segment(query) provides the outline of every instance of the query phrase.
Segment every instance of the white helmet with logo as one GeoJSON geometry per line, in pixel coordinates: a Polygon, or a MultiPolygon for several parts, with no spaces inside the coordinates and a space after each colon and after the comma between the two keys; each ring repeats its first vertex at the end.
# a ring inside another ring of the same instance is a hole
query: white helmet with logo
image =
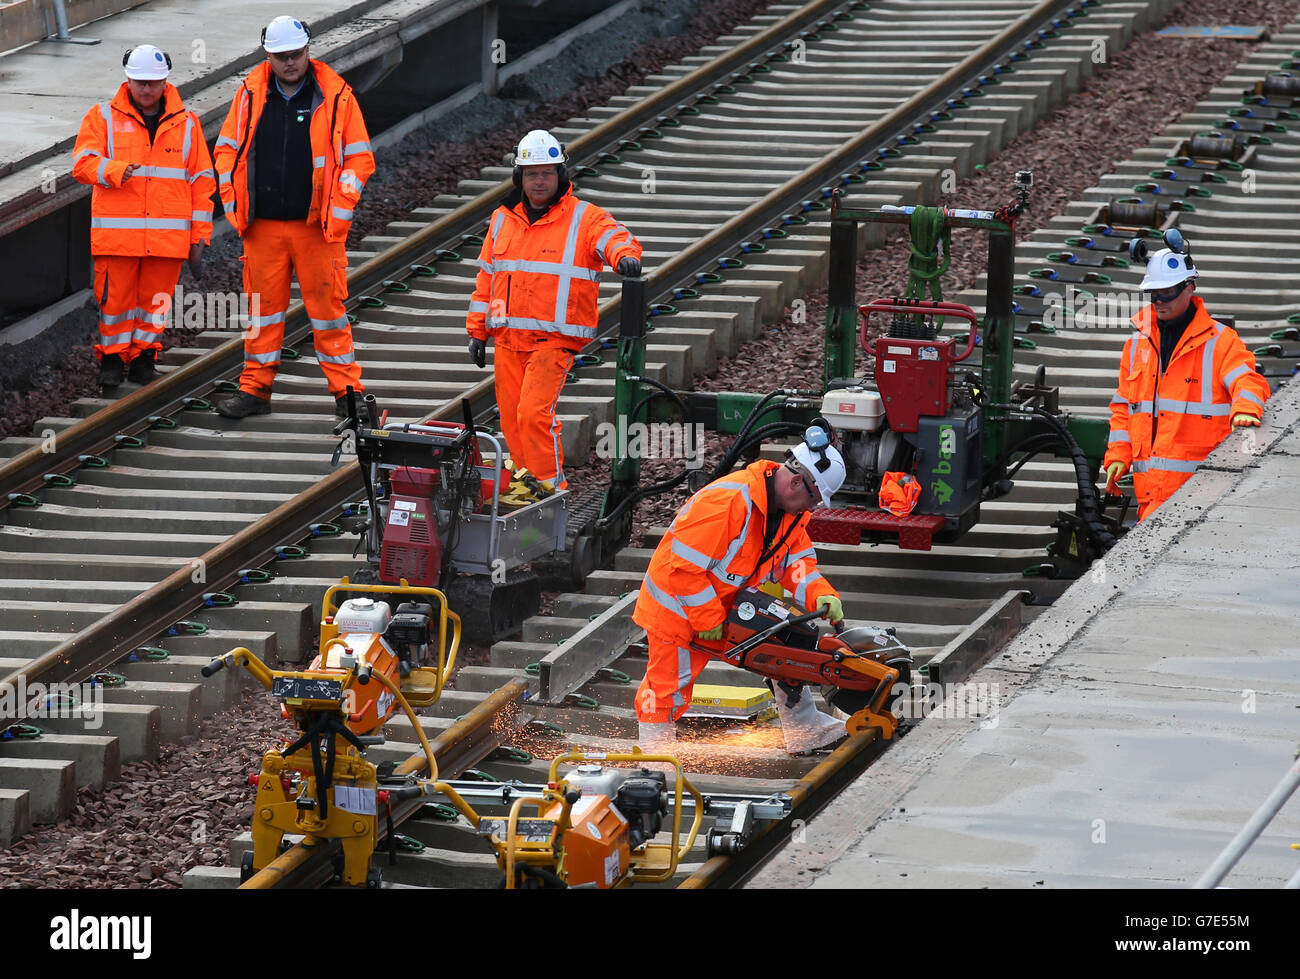
{"type": "Polygon", "coordinates": [[[166,79],[171,68],[170,58],[162,51],[152,44],[141,44],[129,50],[123,60],[125,74],[128,79],[140,81],[152,81],[166,79]]]}
{"type": "Polygon", "coordinates": [[[567,162],[562,145],[546,130],[534,130],[529,132],[519,141],[513,165],[520,166],[558,165],[567,162]]]}
{"type": "Polygon", "coordinates": [[[282,53],[300,50],[308,46],[311,34],[306,24],[291,16],[277,16],[262,31],[262,47],[268,53],[282,53]]]}
{"type": "Polygon", "coordinates": [[[828,434],[820,427],[810,426],[804,435],[806,440],[787,452],[790,463],[815,485],[819,495],[818,506],[828,506],[831,498],[841,487],[846,477],[846,470],[841,454],[830,443],[828,434]]]}
{"type": "Polygon", "coordinates": [[[1178,285],[1189,279],[1198,278],[1199,274],[1194,266],[1190,264],[1186,255],[1167,248],[1158,251],[1148,259],[1145,276],[1139,287],[1143,291],[1159,290],[1178,285]]]}

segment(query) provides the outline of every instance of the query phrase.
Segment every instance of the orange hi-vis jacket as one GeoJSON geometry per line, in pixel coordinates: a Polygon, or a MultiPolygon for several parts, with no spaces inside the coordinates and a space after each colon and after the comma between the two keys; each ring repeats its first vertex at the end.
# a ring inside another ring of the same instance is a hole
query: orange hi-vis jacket
{"type": "Polygon", "coordinates": [[[212,232],[212,194],[215,186],[212,162],[197,115],[186,109],[175,86],[165,85],[160,119],[152,144],[143,118],[130,99],[128,84],[123,83],[111,101],[95,105],[83,119],[75,145],[73,175],[77,181],[94,186],[91,205],[91,252],[95,255],[170,258],[186,258],[192,244],[210,241],[212,232]],[[141,165],[124,184],[123,177],[130,164],[141,165]]]}
{"type": "Polygon", "coordinates": [[[485,341],[490,334],[497,345],[519,350],[531,350],[543,339],[577,352],[596,336],[598,287],[602,263],[614,267],[625,257],[641,258],[643,248],[629,231],[598,206],[574,198],[571,185],[545,215],[530,225],[520,191],[515,190],[493,214],[479,257],[479,270],[465,328],[470,336],[485,341]]]}
{"type": "Polygon", "coordinates": [[[1126,463],[1132,471],[1140,518],[1159,506],[1193,475],[1201,461],[1231,432],[1231,417],[1241,412],[1260,418],[1270,391],[1269,383],[1256,371],[1256,361],[1235,330],[1211,319],[1200,296],[1191,297],[1196,311],[1171,356],[1166,370],[1161,374],[1159,326],[1152,306],[1146,306],[1131,319],[1137,330],[1126,342],[1121,358],[1117,391],[1111,402],[1110,437],[1102,468],[1114,462],[1126,463]]]}
{"type": "Polygon", "coordinates": [[[654,553],[640,591],[632,619],[654,636],[687,644],[695,633],[721,626],[739,589],[779,581],[799,605],[812,612],[821,595],[839,596],[818,570],[815,553],[806,529],[811,514],[783,514],[769,548],[773,552],[763,559],[763,536],[770,506],[765,479],[782,465],[773,461],[759,461],[708,484],[687,501],[654,553]]]}
{"type": "MultiPolygon", "coordinates": [[[[314,59],[310,61],[316,91],[313,99],[310,133],[313,161],[312,200],[307,222],[319,221],[326,242],[345,242],[365,182],[375,171],[375,161],[362,115],[350,86],[327,65],[314,59]]],[[[254,188],[251,167],[257,130],[273,79],[268,61],[261,64],[247,76],[233,101],[215,147],[215,159],[220,195],[228,219],[240,236],[257,215],[253,213],[254,188]]]]}

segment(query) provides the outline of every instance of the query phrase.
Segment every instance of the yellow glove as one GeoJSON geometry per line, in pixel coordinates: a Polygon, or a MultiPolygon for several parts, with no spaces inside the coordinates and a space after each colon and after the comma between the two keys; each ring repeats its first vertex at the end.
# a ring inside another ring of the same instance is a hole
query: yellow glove
{"type": "Polygon", "coordinates": [[[710,641],[718,641],[722,639],[723,630],[724,626],[721,624],[712,629],[697,632],[696,635],[698,639],[710,641]]]}
{"type": "Polygon", "coordinates": [[[843,620],[843,608],[841,600],[837,597],[833,595],[821,595],[816,602],[816,610],[829,609],[828,619],[833,624],[837,624],[843,620]]]}
{"type": "Polygon", "coordinates": [[[1116,492],[1117,488],[1116,484],[1118,480],[1128,468],[1126,464],[1122,462],[1114,462],[1106,467],[1107,479],[1105,490],[1106,494],[1112,494],[1116,492]]]}
{"type": "Polygon", "coordinates": [[[1243,427],[1258,427],[1261,423],[1260,419],[1246,413],[1238,413],[1232,417],[1231,421],[1232,427],[1236,428],[1243,427]]]}

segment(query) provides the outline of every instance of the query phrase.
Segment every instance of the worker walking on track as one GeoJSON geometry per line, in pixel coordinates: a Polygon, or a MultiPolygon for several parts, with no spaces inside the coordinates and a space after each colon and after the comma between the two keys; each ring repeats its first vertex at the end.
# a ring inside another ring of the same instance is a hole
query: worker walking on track
{"type": "MultiPolygon", "coordinates": [[[[708,484],[689,499],[654,552],[635,606],[633,620],[647,630],[649,667],[634,699],[642,748],[663,747],[674,739],[673,724],[690,706],[694,681],[710,659],[724,656],[723,627],[738,590],[778,581],[805,610],[825,609],[832,624],[843,620],[842,602],[833,586],[820,574],[807,528],[810,509],[825,504],[844,482],[844,461],[820,429],[810,429],[808,440],[789,451],[785,463],[761,460],[708,484]]],[[[816,710],[809,690],[774,681],[774,693],[787,751],[799,754],[832,745],[846,736],[846,724],[816,710]]]]}
{"type": "Polygon", "coordinates": [[[1165,240],[1175,246],[1151,255],[1140,288],[1150,293],[1152,301],[1131,319],[1136,329],[1122,351],[1117,391],[1112,398],[1109,443],[1103,462],[1109,492],[1123,473],[1132,470],[1139,520],[1145,519],[1187,481],[1206,457],[1235,428],[1259,425],[1271,386],[1256,370],[1256,360],[1235,330],[1212,319],[1194,290],[1197,273],[1180,233],[1167,231],[1165,240]]]}
{"type": "Polygon", "coordinates": [[[642,247],[629,230],[598,206],[576,199],[567,176],[563,148],[549,132],[534,129],[518,143],[513,174],[514,190],[492,215],[479,258],[479,271],[466,323],[470,361],[484,368],[488,336],[493,337],[496,393],[502,428],[515,476],[510,501],[524,504],[568,485],[563,472],[562,426],[555,414],[556,404],[575,355],[596,336],[598,287],[601,269],[606,263],[625,277],[640,276],[642,247]]]}
{"type": "Polygon", "coordinates": [[[155,377],[155,364],[182,261],[188,259],[197,276],[212,230],[213,166],[197,115],[186,109],[176,88],[166,81],[171,68],[170,58],[154,45],[142,44],[127,51],[123,59],[126,80],[111,100],[95,105],[82,121],[74,149],[73,175],[79,182],[93,186],[91,209],[91,250],[94,261],[94,290],[99,309],[99,341],[95,346],[102,388],[112,390],[126,377],[143,385],[155,377]]]}
{"type": "Polygon", "coordinates": [[[290,16],[274,18],[261,35],[267,59],[249,74],[236,95],[217,141],[215,155],[219,189],[226,215],[243,240],[244,284],[253,312],[245,336],[245,363],[238,392],[215,405],[220,414],[232,418],[269,413],[272,388],[281,356],[292,274],[296,274],[312,329],[317,358],[335,401],[337,416],[344,417],[347,387],[363,390],[345,306],[348,268],[345,245],[356,205],[375,164],[363,118],[351,88],[330,67],[309,57],[310,28],[290,16]]]}

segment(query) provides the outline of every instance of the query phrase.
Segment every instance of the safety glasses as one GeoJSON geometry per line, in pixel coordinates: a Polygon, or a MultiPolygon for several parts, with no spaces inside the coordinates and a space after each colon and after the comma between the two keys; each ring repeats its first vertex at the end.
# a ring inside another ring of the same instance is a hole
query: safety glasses
{"type": "Polygon", "coordinates": [[[1162,290],[1150,291],[1150,297],[1153,302],[1160,302],[1164,303],[1171,302],[1177,298],[1185,289],[1188,285],[1188,281],[1184,281],[1176,286],[1162,290]]]}
{"type": "Polygon", "coordinates": [[[814,486],[810,483],[809,479],[797,470],[789,466],[786,466],[787,470],[795,476],[794,485],[808,496],[811,506],[815,507],[820,501],[820,495],[814,486]]]}
{"type": "Polygon", "coordinates": [[[270,57],[282,63],[287,63],[295,61],[305,56],[308,48],[303,48],[296,51],[271,53],[270,57]]]}

